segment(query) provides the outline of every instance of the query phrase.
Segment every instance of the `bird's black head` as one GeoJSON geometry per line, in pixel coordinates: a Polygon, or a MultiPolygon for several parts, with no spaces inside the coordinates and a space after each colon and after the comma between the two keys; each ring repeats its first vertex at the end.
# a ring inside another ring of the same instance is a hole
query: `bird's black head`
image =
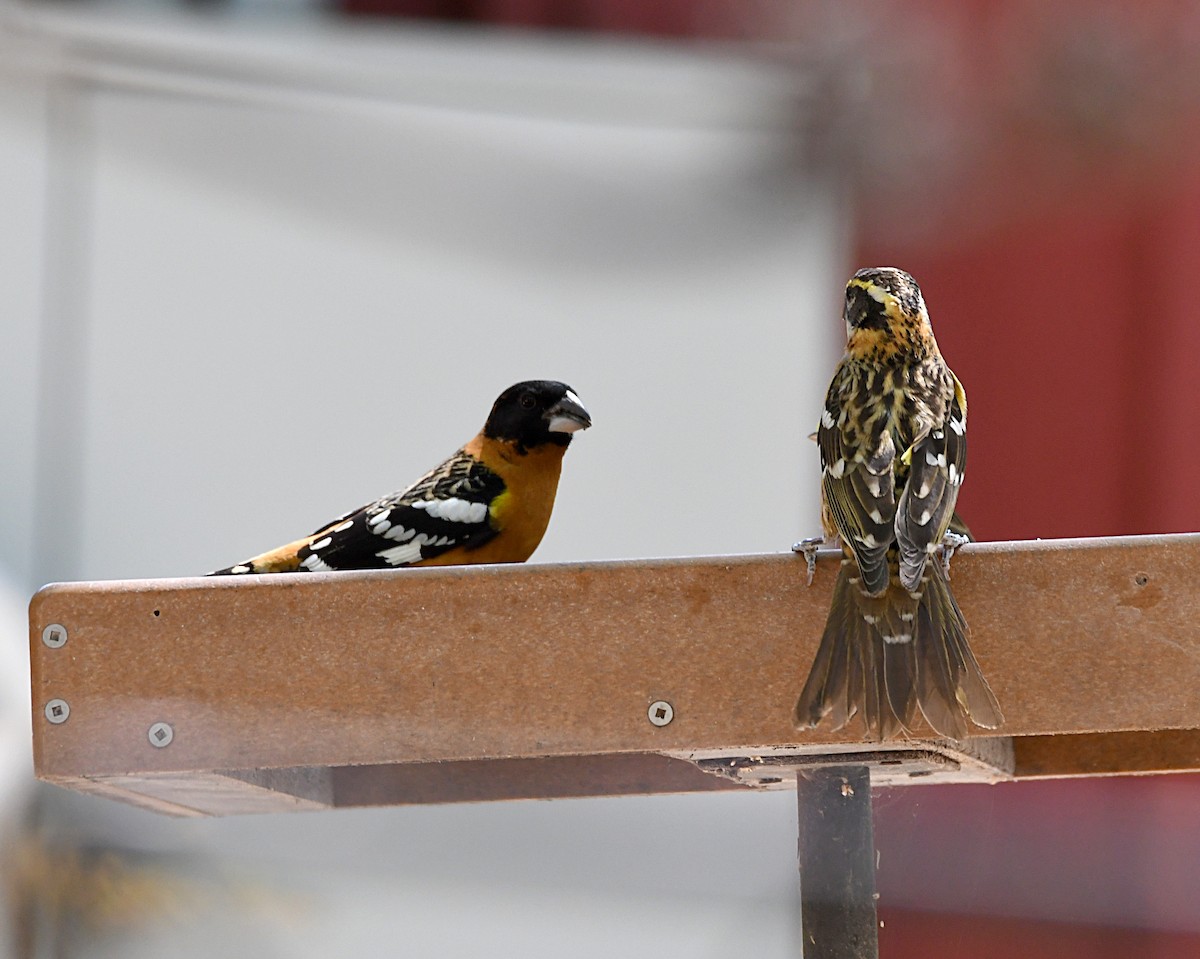
{"type": "Polygon", "coordinates": [[[555,381],[538,380],[518,383],[505,390],[496,400],[483,430],[485,437],[514,442],[521,452],[549,443],[565,447],[570,443],[572,432],[590,427],[592,419],[573,390],[565,384],[555,381]]]}
{"type": "Polygon", "coordinates": [[[873,267],[859,270],[847,284],[844,316],[849,333],[857,329],[889,330],[898,319],[918,323],[924,318],[928,323],[928,316],[920,289],[914,278],[908,273],[893,267],[873,267]]]}

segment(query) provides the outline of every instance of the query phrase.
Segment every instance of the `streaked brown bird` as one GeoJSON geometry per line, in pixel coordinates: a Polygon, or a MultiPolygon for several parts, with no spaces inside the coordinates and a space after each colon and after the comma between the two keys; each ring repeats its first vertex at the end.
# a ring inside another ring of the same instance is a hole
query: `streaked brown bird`
{"type": "Polygon", "coordinates": [[[912,731],[917,710],[938,734],[959,740],[967,735],[967,720],[992,729],[1003,722],[1000,708],[968,644],[968,627],[951,590],[946,570],[937,555],[952,525],[966,457],[967,402],[963,388],[940,354],[920,289],[908,272],[881,266],[858,271],[847,285],[844,312],[849,342],[829,387],[817,434],[822,470],[822,526],[827,537],[840,539],[843,552],[826,627],[793,717],[799,727],[815,727],[828,715],[837,729],[859,713],[870,739],[892,738],[912,731]]]}
{"type": "Polygon", "coordinates": [[[209,575],[380,569],[414,566],[525,562],[538,546],[548,526],[555,501],[563,457],[574,432],[590,427],[592,419],[574,392],[563,382],[538,380],[518,383],[499,394],[481,431],[454,454],[410,486],[336,518],[305,537],[209,575]]]}

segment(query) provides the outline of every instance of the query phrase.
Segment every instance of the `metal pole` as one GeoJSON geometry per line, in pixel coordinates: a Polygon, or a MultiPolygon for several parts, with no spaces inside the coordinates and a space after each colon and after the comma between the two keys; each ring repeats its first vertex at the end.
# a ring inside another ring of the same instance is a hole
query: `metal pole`
{"type": "Polygon", "coordinates": [[[875,871],[869,767],[863,766],[836,766],[801,770],[797,777],[799,836],[799,857],[803,959],[878,959],[875,871]]]}

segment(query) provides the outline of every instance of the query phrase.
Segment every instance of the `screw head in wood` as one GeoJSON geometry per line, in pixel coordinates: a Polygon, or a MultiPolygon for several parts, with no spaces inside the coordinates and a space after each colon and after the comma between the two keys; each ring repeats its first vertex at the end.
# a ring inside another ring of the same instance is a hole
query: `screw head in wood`
{"type": "Polygon", "coordinates": [[[62,724],[68,720],[70,713],[70,708],[68,703],[64,700],[56,698],[48,701],[44,708],[44,713],[47,720],[53,724],[62,724]]]}
{"type": "Polygon", "coordinates": [[[51,623],[44,628],[42,632],[42,641],[46,647],[54,649],[60,648],[66,644],[67,640],[67,630],[63,625],[56,623],[51,623]]]}
{"type": "Polygon", "coordinates": [[[168,724],[164,722],[156,722],[149,727],[148,734],[148,739],[151,745],[157,748],[163,748],[169,745],[173,739],[173,728],[168,724]]]}
{"type": "Polygon", "coordinates": [[[654,725],[660,727],[665,726],[673,720],[673,708],[669,702],[660,700],[650,704],[647,714],[650,722],[654,725]]]}

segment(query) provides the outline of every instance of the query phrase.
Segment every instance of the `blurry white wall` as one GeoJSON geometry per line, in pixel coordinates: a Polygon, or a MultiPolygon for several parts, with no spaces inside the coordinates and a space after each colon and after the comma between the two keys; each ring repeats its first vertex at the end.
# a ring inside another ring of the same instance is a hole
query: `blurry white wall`
{"type": "Polygon", "coordinates": [[[6,70],[6,59],[0,55],[0,253],[0,545],[0,556],[10,575],[26,587],[32,580],[35,435],[39,358],[39,327],[42,297],[47,160],[46,119],[47,84],[38,77],[6,70]]]}
{"type": "MultiPolygon", "coordinates": [[[[751,61],[677,48],[410,30],[236,29],[220,21],[126,20],[52,6],[0,16],[0,144],[0,196],[9,228],[0,231],[1,402],[0,562],[26,588],[50,579],[189,575],[240,560],[413,479],[475,432],[500,389],[529,376],[564,379],[577,389],[596,421],[569,451],[555,515],[536,561],[781,550],[816,529],[816,451],[808,441],[840,332],[835,306],[844,271],[844,229],[834,195],[797,172],[798,78],[751,61]]],[[[92,842],[188,855],[287,889],[283,908],[248,911],[233,933],[262,955],[384,954],[613,956],[648,949],[657,957],[724,955],[753,943],[758,956],[793,955],[794,808],[787,794],[695,796],[344,812],[279,818],[178,823],[102,801],[47,790],[44,815],[92,842]]],[[[86,955],[211,955],[211,921],[91,940],[86,955]]]]}

